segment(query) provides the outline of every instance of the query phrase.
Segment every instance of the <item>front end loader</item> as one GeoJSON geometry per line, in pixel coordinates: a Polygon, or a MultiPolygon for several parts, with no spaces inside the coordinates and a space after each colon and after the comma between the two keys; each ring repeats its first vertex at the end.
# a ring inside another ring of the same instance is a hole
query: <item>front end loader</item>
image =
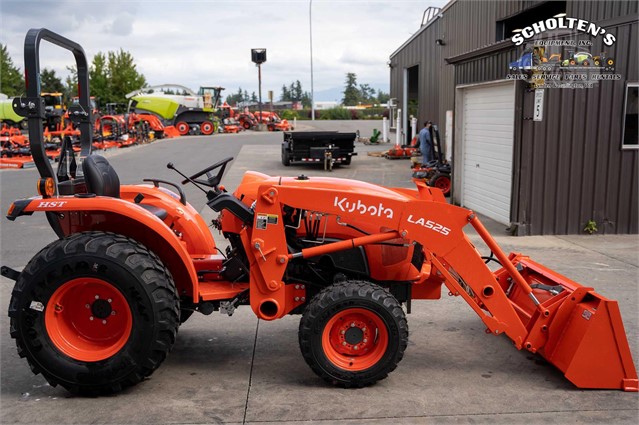
{"type": "Polygon", "coordinates": [[[407,316],[415,299],[440,299],[443,286],[450,295],[462,297],[484,323],[487,333],[509,337],[517,349],[539,354],[557,367],[578,387],[637,391],[637,376],[617,303],[548,269],[521,254],[505,255],[472,211],[446,203],[441,191],[418,182],[416,189],[389,188],[358,181],[323,177],[274,177],[249,170],[234,193],[228,193],[220,183],[231,158],[226,158],[190,176],[182,173],[170,162],[167,166],[183,176],[182,184],[193,184],[203,191],[208,206],[218,214],[211,224],[222,232],[229,244],[225,251],[217,248],[207,224],[188,202],[180,184],[149,178],[145,184],[121,185],[116,172],[106,159],[91,153],[88,66],[81,46],[47,30],[29,30],[25,43],[27,97],[14,99],[14,109],[28,119],[32,153],[41,176],[37,185],[41,195],[14,201],[6,215],[11,221],[37,212],[44,213],[59,238],[37,253],[21,272],[3,266],[2,274],[16,281],[10,302],[11,336],[35,373],[41,373],[50,383],[80,394],[113,393],[144,380],[164,361],[176,339],[179,326],[195,312],[209,314],[217,310],[230,314],[247,304],[258,318],[269,321],[300,313],[299,344],[304,359],[319,377],[340,387],[363,387],[381,380],[397,367],[408,344],[407,316]],[[55,173],[45,158],[42,137],[43,102],[39,94],[38,48],[43,39],[73,51],[77,63],[81,110],[76,115],[82,142],[81,152],[71,155],[55,173]],[[471,225],[479,234],[501,267],[491,270],[463,230],[471,225]]]}

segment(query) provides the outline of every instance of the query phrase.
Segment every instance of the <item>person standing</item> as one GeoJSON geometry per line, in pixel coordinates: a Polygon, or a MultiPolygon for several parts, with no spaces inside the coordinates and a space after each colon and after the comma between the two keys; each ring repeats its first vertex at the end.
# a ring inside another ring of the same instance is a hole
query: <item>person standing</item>
{"type": "Polygon", "coordinates": [[[422,160],[423,164],[427,164],[429,162],[433,160],[432,139],[430,129],[432,124],[431,121],[426,121],[422,129],[419,133],[419,142],[420,150],[422,154],[422,160]]]}

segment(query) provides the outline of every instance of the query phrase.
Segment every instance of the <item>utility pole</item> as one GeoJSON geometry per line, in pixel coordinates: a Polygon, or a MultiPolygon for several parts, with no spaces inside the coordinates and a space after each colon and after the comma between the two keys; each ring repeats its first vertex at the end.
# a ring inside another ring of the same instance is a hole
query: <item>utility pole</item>
{"type": "Polygon", "coordinates": [[[313,61],[312,38],[312,0],[310,0],[309,5],[309,17],[310,39],[310,55],[311,77],[311,118],[314,122],[315,118],[314,95],[313,69],[313,61]]]}

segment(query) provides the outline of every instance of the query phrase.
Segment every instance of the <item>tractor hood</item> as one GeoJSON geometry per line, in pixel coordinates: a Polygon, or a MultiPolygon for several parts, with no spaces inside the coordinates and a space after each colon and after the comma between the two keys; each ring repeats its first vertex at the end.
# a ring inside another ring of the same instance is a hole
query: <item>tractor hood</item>
{"type": "Polygon", "coordinates": [[[362,195],[369,195],[399,201],[409,201],[414,199],[417,195],[417,191],[408,189],[396,190],[365,182],[347,179],[324,177],[309,177],[302,175],[295,177],[288,177],[270,176],[257,172],[251,171],[247,171],[244,176],[234,195],[240,199],[242,199],[245,204],[250,205],[256,200],[259,187],[263,185],[298,187],[307,189],[330,190],[338,194],[346,194],[350,193],[362,195]]]}

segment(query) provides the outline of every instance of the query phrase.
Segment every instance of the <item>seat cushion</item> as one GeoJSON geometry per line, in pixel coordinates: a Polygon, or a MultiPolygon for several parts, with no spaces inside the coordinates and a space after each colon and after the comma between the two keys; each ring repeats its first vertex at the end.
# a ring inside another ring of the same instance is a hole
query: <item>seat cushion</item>
{"type": "Polygon", "coordinates": [[[82,167],[88,192],[96,194],[98,196],[106,196],[120,198],[120,182],[117,174],[105,157],[97,155],[90,155],[83,159],[82,167]]]}

